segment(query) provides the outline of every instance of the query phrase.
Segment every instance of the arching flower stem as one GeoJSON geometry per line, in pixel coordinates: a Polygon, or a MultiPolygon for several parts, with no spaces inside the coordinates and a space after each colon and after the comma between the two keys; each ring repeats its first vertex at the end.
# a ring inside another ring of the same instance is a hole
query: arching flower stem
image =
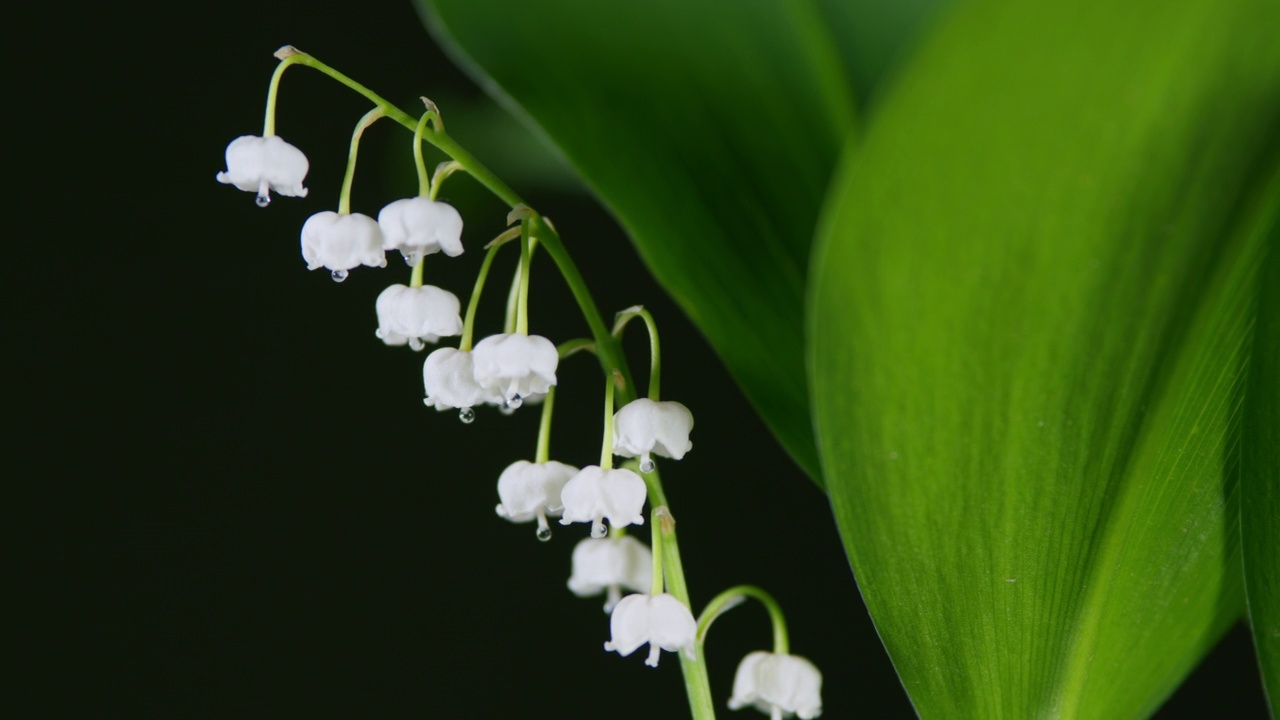
{"type": "Polygon", "coordinates": [[[349,151],[348,161],[340,194],[338,214],[343,215],[350,214],[350,197],[354,176],[360,140],[365,129],[373,123],[386,115],[381,107],[375,107],[363,116],[354,128],[349,151]]]}
{"type": "MultiPolygon", "coordinates": [[[[516,332],[516,322],[524,263],[521,257],[521,262],[514,271],[512,281],[507,300],[507,304],[504,322],[504,333],[510,334],[516,332]]],[[[537,238],[532,236],[529,240],[529,251],[530,263],[538,245],[537,238]]]]}
{"type": "Polygon", "coordinates": [[[521,255],[519,270],[520,275],[516,322],[516,333],[523,335],[528,335],[528,302],[530,269],[532,256],[531,241],[529,230],[529,218],[523,218],[520,222],[521,255]]]}
{"type": "Polygon", "coordinates": [[[273,73],[269,86],[264,121],[263,137],[268,137],[275,134],[275,117],[279,86],[284,71],[290,66],[301,61],[305,56],[291,46],[284,46],[275,53],[275,57],[281,60],[273,73]]]}
{"type": "Polygon", "coordinates": [[[723,591],[709,602],[698,619],[697,641],[699,649],[704,642],[712,624],[720,615],[741,604],[748,598],[756,599],[764,605],[769,614],[773,632],[773,653],[778,654],[789,654],[789,638],[785,618],[780,605],[772,595],[757,586],[749,585],[738,585],[723,591]]]}
{"type": "Polygon", "coordinates": [[[486,254],[481,265],[473,291],[469,300],[464,320],[463,332],[460,340],[459,351],[468,352],[472,349],[472,343],[475,317],[481,295],[494,258],[499,248],[507,242],[518,237],[518,229],[512,228],[502,233],[488,244],[486,254]]]}
{"type": "Polygon", "coordinates": [[[621,374],[614,368],[606,377],[606,384],[604,408],[604,430],[602,444],[600,467],[604,470],[609,470],[613,468],[613,423],[615,386],[621,382],[621,374]]]}
{"type": "Polygon", "coordinates": [[[642,306],[637,305],[617,313],[612,333],[614,337],[620,339],[625,328],[631,319],[641,317],[644,321],[649,333],[651,355],[650,374],[648,388],[648,399],[659,402],[660,396],[661,353],[658,332],[655,321],[650,313],[642,306]]]}
{"type": "Polygon", "coordinates": [[[422,150],[422,141],[423,133],[432,113],[428,110],[422,115],[414,129],[413,144],[413,151],[417,175],[419,183],[419,196],[430,196],[432,188],[431,179],[427,172],[422,150]]]}
{"type": "Polygon", "coordinates": [[[430,183],[429,199],[433,201],[437,200],[439,194],[444,181],[455,172],[464,169],[455,161],[451,160],[438,164],[431,178],[430,183]]]}
{"type": "Polygon", "coordinates": [[[540,421],[535,459],[535,463],[547,463],[550,459],[549,447],[556,387],[552,385],[544,396],[540,421]]]}

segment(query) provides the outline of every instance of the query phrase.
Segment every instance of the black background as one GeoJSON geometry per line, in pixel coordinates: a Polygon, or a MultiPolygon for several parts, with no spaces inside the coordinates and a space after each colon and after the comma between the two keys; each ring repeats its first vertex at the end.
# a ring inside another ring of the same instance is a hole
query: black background
{"type": "MultiPolygon", "coordinates": [[[[18,250],[7,283],[10,485],[16,494],[12,574],[20,605],[9,617],[16,706],[8,717],[681,717],[686,712],[677,661],[666,653],[658,670],[602,650],[608,623],[596,599],[577,599],[565,589],[571,548],[586,526],[558,527],[550,544],[494,516],[496,478],[507,463],[532,455],[537,411],[505,418],[489,411],[470,427],[421,406],[421,356],[376,341],[373,301],[383,286],[408,280],[406,268],[358,269],[341,286],[303,267],[297,233],[307,215],[335,206],[351,127],[367,107],[357,96],[309,69],[290,69],[283,82],[278,131],[310,157],[309,196],[255,208],[252,195],[215,183],[227,141],[258,132],[274,49],[286,42],[305,49],[411,110],[422,93],[438,101],[453,132],[556,223],[606,313],[641,302],[656,314],[664,337],[664,397],[683,401],[696,413],[695,449],[683,462],[662,465],[696,605],[730,584],[756,582],[775,594],[788,612],[794,651],[812,658],[825,673],[825,717],[912,718],[909,704],[862,606],[824,498],[771,439],[705,342],[654,283],[609,215],[524,143],[466,124],[466,117],[494,118],[490,103],[437,49],[408,2],[243,3],[73,9],[15,28],[8,115],[22,130],[10,135],[11,248],[18,250]]],[[[1161,711],[1159,718],[1266,716],[1247,633],[1237,627],[1161,711]]],[[[588,465],[598,456],[600,381],[590,358],[563,363],[553,453],[568,462],[588,465]]],[[[414,191],[407,133],[385,121],[367,132],[352,209],[368,213],[414,191]]],[[[430,259],[427,279],[466,298],[485,242],[504,227],[504,208],[463,179],[451,181],[444,194],[465,212],[467,254],[456,260],[430,259]]],[[[719,620],[707,650],[716,702],[724,706],[738,658],[769,643],[767,616],[750,604],[719,620]]],[[[534,266],[532,329],[556,340],[585,335],[585,326],[549,262],[534,266]]],[[[499,259],[479,333],[495,332],[514,254],[499,259]]],[[[646,367],[642,332],[627,344],[639,375],[646,367]]]]}

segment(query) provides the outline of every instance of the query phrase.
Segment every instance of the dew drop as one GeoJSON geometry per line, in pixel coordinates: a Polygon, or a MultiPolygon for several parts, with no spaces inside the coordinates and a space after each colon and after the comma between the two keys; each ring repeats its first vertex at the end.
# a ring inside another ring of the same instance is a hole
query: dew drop
{"type": "Polygon", "coordinates": [[[331,277],[334,282],[340,283],[346,280],[349,275],[348,270],[331,270],[331,277]]]}
{"type": "Polygon", "coordinates": [[[255,202],[256,205],[261,208],[266,208],[270,204],[271,200],[269,194],[264,192],[257,195],[255,202]]]}
{"type": "Polygon", "coordinates": [[[415,352],[422,351],[425,347],[425,343],[422,338],[416,337],[411,337],[408,341],[409,348],[415,352]]]}
{"type": "Polygon", "coordinates": [[[590,535],[592,538],[599,539],[605,537],[607,533],[606,525],[600,520],[595,520],[592,525],[590,535]]]}
{"type": "Polygon", "coordinates": [[[471,424],[475,419],[475,411],[470,407],[459,409],[459,418],[462,423],[467,424],[471,424]]]}
{"type": "Polygon", "coordinates": [[[410,267],[416,266],[418,259],[416,255],[411,254],[407,254],[403,256],[406,265],[410,267]]]}
{"type": "Polygon", "coordinates": [[[642,459],[639,465],[640,472],[648,474],[652,472],[656,469],[656,464],[651,457],[646,454],[642,459]]]}
{"type": "Polygon", "coordinates": [[[505,403],[499,407],[499,411],[502,415],[506,416],[510,416],[515,413],[515,409],[505,403]]]}
{"type": "Polygon", "coordinates": [[[506,406],[513,410],[520,408],[522,406],[523,400],[519,394],[515,394],[507,401],[506,406]]]}
{"type": "Polygon", "coordinates": [[[537,529],[536,536],[539,541],[544,542],[551,540],[552,536],[552,531],[550,527],[541,527],[537,529]]]}

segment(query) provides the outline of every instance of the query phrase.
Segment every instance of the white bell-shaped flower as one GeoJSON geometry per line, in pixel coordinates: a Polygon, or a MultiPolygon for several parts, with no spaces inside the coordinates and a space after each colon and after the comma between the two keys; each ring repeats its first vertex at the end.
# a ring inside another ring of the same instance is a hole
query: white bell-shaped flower
{"type": "Polygon", "coordinates": [[[325,267],[332,271],[334,280],[339,282],[345,279],[349,270],[360,265],[375,267],[385,267],[386,263],[379,227],[373,218],[359,213],[341,214],[331,211],[325,211],[312,215],[304,224],[301,235],[302,254],[309,270],[325,267]]]}
{"type": "Polygon", "coordinates": [[[741,661],[736,673],[732,696],[728,704],[730,709],[735,710],[748,706],[753,706],[777,720],[794,716],[807,720],[818,717],[822,711],[821,693],[822,675],[816,666],[805,658],[794,655],[757,651],[749,654],[741,661]]]}
{"type": "Polygon", "coordinates": [[[384,248],[388,250],[399,250],[411,266],[415,265],[423,256],[443,251],[447,256],[456,257],[464,252],[461,237],[463,222],[457,210],[447,203],[434,201],[424,197],[415,197],[395,201],[384,207],[377,217],[382,231],[384,248]]]}
{"type": "Polygon", "coordinates": [[[464,410],[463,419],[469,422],[474,415],[468,411],[474,406],[483,404],[491,398],[475,380],[472,353],[452,348],[440,348],[429,354],[424,363],[423,374],[426,397],[423,404],[441,410],[455,408],[464,410]]]}
{"type": "Polygon", "coordinates": [[[509,465],[501,474],[498,481],[498,492],[501,502],[495,507],[498,515],[513,522],[526,522],[536,519],[538,524],[537,537],[541,540],[550,539],[551,533],[546,520],[548,515],[557,515],[561,510],[561,489],[578,472],[578,468],[558,462],[534,463],[522,460],[509,465]]]}
{"type": "Polygon", "coordinates": [[[564,487],[561,492],[563,507],[560,523],[565,525],[575,522],[592,522],[591,537],[601,538],[607,533],[604,518],[614,527],[623,527],[633,524],[644,524],[643,507],[647,497],[647,489],[643,479],[634,472],[624,469],[605,470],[598,465],[582,468],[564,487]]]}
{"type": "Polygon", "coordinates": [[[693,447],[689,435],[693,427],[693,416],[685,405],[672,401],[654,401],[647,398],[639,398],[627,404],[615,413],[613,425],[613,446],[615,455],[627,457],[641,457],[641,469],[647,473],[654,468],[650,453],[679,460],[693,447]]]}
{"type": "Polygon", "coordinates": [[[643,593],[650,592],[652,577],[652,554],[649,548],[630,534],[614,538],[587,538],[578,542],[572,554],[572,572],[567,586],[576,596],[585,597],[606,593],[605,611],[609,613],[620,600],[622,589],[643,593]]]}
{"type": "Polygon", "coordinates": [[[257,205],[265,207],[270,201],[269,191],[274,191],[284,196],[305,197],[308,191],[302,184],[309,168],[308,160],[303,152],[274,134],[266,137],[252,136],[240,136],[228,144],[225,155],[227,171],[217,173],[216,179],[221,183],[233,185],[242,191],[257,192],[257,205]]]}
{"type": "Polygon", "coordinates": [[[524,398],[536,393],[543,393],[556,384],[556,372],[559,357],[555,345],[545,337],[515,333],[489,336],[477,343],[473,351],[475,380],[490,394],[501,399],[509,408],[520,407],[524,398]]]}
{"type": "Polygon", "coordinates": [[[415,350],[422,350],[424,342],[434,343],[441,337],[459,335],[464,327],[459,313],[460,305],[458,298],[451,292],[432,286],[408,287],[401,284],[395,284],[385,289],[378,297],[375,305],[379,327],[374,334],[388,345],[403,345],[407,343],[415,350]]]}
{"type": "Polygon", "coordinates": [[[690,661],[696,658],[695,649],[696,623],[689,608],[668,592],[657,595],[635,594],[623,598],[612,611],[611,618],[611,640],[603,645],[607,651],[616,651],[622,656],[627,656],[646,643],[650,644],[649,655],[644,663],[651,667],[657,667],[661,648],[671,652],[682,651],[690,661]]]}

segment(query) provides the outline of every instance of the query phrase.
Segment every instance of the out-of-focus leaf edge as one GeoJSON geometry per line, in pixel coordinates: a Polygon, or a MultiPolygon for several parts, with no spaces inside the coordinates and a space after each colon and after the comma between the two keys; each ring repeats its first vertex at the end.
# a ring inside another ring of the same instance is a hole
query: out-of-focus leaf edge
{"type": "Polygon", "coordinates": [[[1262,272],[1242,432],[1241,529],[1246,603],[1264,689],[1267,694],[1273,718],[1280,703],[1280,171],[1279,167],[1272,181],[1268,198],[1269,210],[1268,254],[1262,272]]]}

